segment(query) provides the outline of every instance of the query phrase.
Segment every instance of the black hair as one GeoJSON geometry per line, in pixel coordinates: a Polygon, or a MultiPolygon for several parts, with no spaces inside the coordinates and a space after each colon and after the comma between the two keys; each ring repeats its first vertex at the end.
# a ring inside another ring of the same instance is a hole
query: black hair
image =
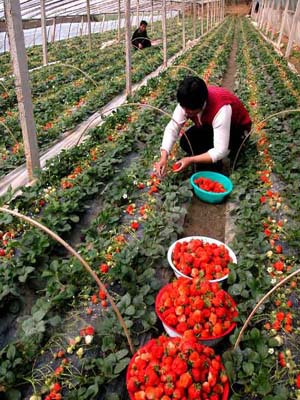
{"type": "Polygon", "coordinates": [[[149,24],[144,20],[143,19],[140,23],[140,26],[143,25],[147,26],[149,24]]]}
{"type": "Polygon", "coordinates": [[[177,100],[182,107],[194,110],[202,108],[208,97],[208,91],[206,83],[201,78],[192,76],[187,76],[184,80],[180,82],[177,92],[177,100]]]}

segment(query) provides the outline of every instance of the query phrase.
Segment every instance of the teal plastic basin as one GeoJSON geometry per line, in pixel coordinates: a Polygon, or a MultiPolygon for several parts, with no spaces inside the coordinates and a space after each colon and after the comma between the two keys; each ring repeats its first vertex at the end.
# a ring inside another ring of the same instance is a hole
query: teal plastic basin
{"type": "Polygon", "coordinates": [[[228,195],[229,195],[233,188],[232,182],[229,178],[222,174],[210,171],[201,171],[194,174],[190,177],[190,182],[193,188],[195,195],[201,200],[205,202],[212,203],[219,203],[223,202],[228,195]],[[224,186],[226,192],[218,193],[210,192],[203,190],[197,186],[193,181],[201,177],[207,178],[218,182],[224,186]]]}

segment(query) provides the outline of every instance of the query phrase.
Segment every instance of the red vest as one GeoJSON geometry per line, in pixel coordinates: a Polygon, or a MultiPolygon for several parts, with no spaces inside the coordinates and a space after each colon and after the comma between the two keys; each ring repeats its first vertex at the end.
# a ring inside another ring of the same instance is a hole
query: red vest
{"type": "Polygon", "coordinates": [[[251,125],[251,120],[249,115],[246,109],[241,101],[232,93],[225,88],[212,86],[208,86],[208,96],[207,103],[201,118],[202,125],[207,125],[212,126],[212,122],[215,116],[223,105],[231,105],[232,110],[231,123],[231,127],[244,126],[246,130],[250,131],[251,125]]]}

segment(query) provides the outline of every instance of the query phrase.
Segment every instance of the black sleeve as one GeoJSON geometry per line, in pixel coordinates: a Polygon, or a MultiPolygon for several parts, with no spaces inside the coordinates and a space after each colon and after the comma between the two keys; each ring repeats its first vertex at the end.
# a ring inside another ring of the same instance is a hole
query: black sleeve
{"type": "Polygon", "coordinates": [[[138,29],[136,30],[135,31],[132,36],[132,39],[130,40],[133,40],[138,37],[139,37],[138,33],[138,29]]]}

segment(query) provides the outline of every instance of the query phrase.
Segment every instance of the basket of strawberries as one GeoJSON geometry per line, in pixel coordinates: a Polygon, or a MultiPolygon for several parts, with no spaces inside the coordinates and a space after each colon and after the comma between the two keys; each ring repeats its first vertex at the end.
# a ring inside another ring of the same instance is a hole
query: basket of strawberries
{"type": "Polygon", "coordinates": [[[234,320],[238,315],[236,304],[230,295],[220,287],[218,283],[213,283],[206,281],[201,281],[198,277],[192,280],[184,278],[180,278],[164,286],[159,292],[156,298],[155,306],[156,312],[164,327],[168,335],[172,337],[180,337],[183,335],[194,335],[198,341],[208,346],[214,346],[232,332],[236,325],[234,320]]]}
{"type": "Polygon", "coordinates": [[[224,175],[219,173],[208,171],[201,171],[194,174],[190,177],[190,182],[196,196],[202,201],[215,204],[223,202],[233,189],[233,185],[230,179],[224,175]]]}
{"type": "Polygon", "coordinates": [[[126,381],[127,389],[131,400],[148,400],[194,399],[227,400],[229,396],[229,387],[228,378],[220,356],[215,354],[214,350],[197,342],[196,338],[169,338],[165,336],[161,336],[156,339],[152,339],[148,342],[135,353],[130,362],[127,370],[126,381]]]}
{"type": "Polygon", "coordinates": [[[174,271],[176,277],[181,277],[190,278],[199,277],[212,282],[218,282],[227,279],[229,271],[229,263],[237,263],[237,259],[231,248],[222,242],[212,238],[201,236],[193,236],[182,238],[174,242],[169,248],[167,256],[169,264],[174,271]]]}

